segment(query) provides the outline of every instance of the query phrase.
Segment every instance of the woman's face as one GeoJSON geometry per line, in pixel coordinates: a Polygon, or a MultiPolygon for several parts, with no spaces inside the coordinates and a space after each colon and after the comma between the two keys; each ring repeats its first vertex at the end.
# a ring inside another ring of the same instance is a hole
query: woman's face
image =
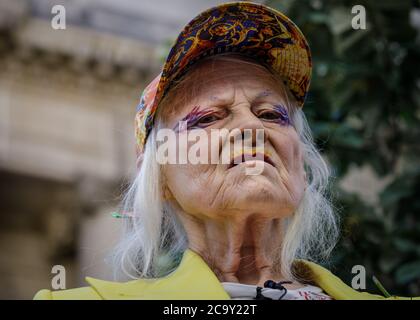
{"type": "MultiPolygon", "coordinates": [[[[176,112],[172,112],[166,116],[165,127],[175,130],[177,137],[177,145],[180,146],[180,139],[200,128],[209,134],[194,142],[189,142],[185,149],[197,148],[204,143],[208,152],[208,164],[163,164],[163,170],[166,198],[177,203],[186,214],[203,218],[222,219],[229,217],[239,218],[254,215],[272,218],[281,218],[293,213],[301,201],[306,183],[302,155],[298,135],[291,122],[291,117],[281,85],[265,75],[265,71],[253,65],[235,64],[217,60],[212,63],[203,64],[191,71],[200,76],[205,85],[195,92],[194,98],[177,107],[176,112]],[[228,163],[212,163],[209,155],[216,154],[220,156],[228,147],[230,159],[242,159],[242,154],[234,153],[234,145],[245,138],[239,133],[245,129],[253,130],[248,142],[255,145],[255,133],[258,129],[264,132],[263,144],[265,157],[259,164],[262,169],[260,175],[247,175],[247,168],[256,163],[246,161],[233,166],[228,163]],[[226,128],[231,132],[236,129],[235,139],[212,139],[210,133],[212,129],[226,128]],[[179,121],[188,121],[186,126],[179,126],[179,121]]],[[[172,98],[177,99],[177,94],[172,98]]]]}

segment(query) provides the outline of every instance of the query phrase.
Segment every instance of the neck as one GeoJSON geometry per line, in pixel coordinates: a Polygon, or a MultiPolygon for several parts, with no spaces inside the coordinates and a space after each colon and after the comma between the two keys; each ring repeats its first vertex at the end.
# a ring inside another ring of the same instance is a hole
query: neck
{"type": "Polygon", "coordinates": [[[189,244],[189,248],[199,254],[209,266],[221,282],[235,282],[263,286],[266,280],[282,281],[287,280],[282,277],[277,257],[279,253],[282,239],[282,220],[278,218],[257,218],[258,214],[253,214],[244,219],[242,214],[240,218],[223,218],[223,221],[217,221],[206,218],[201,219],[190,215],[181,215],[180,217],[187,233],[189,244]]]}

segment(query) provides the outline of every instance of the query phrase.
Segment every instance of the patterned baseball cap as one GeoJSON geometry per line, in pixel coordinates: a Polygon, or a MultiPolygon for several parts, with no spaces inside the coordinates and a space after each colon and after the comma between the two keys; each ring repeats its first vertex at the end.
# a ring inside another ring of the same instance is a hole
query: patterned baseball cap
{"type": "Polygon", "coordinates": [[[230,53],[240,54],[254,59],[260,63],[269,67],[283,78],[286,85],[297,101],[299,106],[302,107],[309,87],[312,70],[312,64],[309,46],[304,36],[297,26],[287,17],[279,11],[264,5],[248,2],[233,2],[223,4],[209,9],[201,13],[187,24],[179,35],[171,49],[161,72],[145,89],[142,94],[136,111],[135,122],[135,132],[137,147],[137,155],[142,154],[148,135],[153,127],[154,119],[158,105],[170,87],[171,83],[185,74],[189,67],[199,60],[214,55],[230,53]]]}

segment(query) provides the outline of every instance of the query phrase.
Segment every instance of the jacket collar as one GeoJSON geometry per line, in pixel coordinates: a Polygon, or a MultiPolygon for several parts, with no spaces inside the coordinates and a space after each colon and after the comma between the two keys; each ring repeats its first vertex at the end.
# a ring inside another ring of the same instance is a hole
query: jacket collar
{"type": "MultiPolygon", "coordinates": [[[[184,253],[180,264],[175,271],[165,277],[154,279],[139,279],[123,283],[107,281],[86,277],[86,280],[97,293],[104,299],[128,299],[171,300],[192,300],[201,299],[216,300],[229,299],[229,296],[213,272],[205,262],[198,254],[188,248],[184,253]]],[[[338,300],[347,299],[384,299],[384,297],[367,293],[357,291],[348,286],[342,281],[328,270],[312,262],[304,260],[295,260],[294,267],[297,274],[311,280],[312,283],[320,287],[333,298],[338,300]]]]}
{"type": "Polygon", "coordinates": [[[139,279],[123,283],[107,281],[86,277],[86,280],[97,293],[104,299],[134,299],[165,300],[169,299],[174,300],[187,300],[206,299],[210,300],[223,299],[231,299],[213,272],[199,255],[191,250],[187,249],[184,253],[180,264],[175,271],[164,277],[155,279],[139,279]]]}
{"type": "Polygon", "coordinates": [[[294,263],[294,268],[297,274],[302,276],[303,278],[308,279],[315,285],[323,289],[323,291],[336,300],[371,300],[384,299],[383,296],[371,294],[366,292],[360,292],[352,288],[346,284],[339,278],[330,271],[323,267],[313,262],[297,259],[294,263]]]}

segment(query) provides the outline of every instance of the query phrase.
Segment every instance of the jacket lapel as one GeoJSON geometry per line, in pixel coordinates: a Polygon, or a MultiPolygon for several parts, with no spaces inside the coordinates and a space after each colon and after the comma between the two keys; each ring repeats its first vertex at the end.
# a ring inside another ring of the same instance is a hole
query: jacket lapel
{"type": "Polygon", "coordinates": [[[329,295],[336,300],[372,300],[385,299],[383,296],[371,294],[364,292],[360,292],[347,285],[340,279],[328,270],[319,265],[309,261],[303,260],[296,260],[294,263],[294,267],[298,275],[310,280],[322,289],[329,295]]]}
{"type": "Polygon", "coordinates": [[[228,299],[230,298],[215,275],[199,255],[191,250],[186,250],[180,264],[176,270],[165,277],[156,279],[140,279],[122,283],[105,281],[88,277],[85,279],[103,299],[144,299],[153,300],[157,299],[168,300],[184,300],[207,299],[211,300],[228,299]]]}

